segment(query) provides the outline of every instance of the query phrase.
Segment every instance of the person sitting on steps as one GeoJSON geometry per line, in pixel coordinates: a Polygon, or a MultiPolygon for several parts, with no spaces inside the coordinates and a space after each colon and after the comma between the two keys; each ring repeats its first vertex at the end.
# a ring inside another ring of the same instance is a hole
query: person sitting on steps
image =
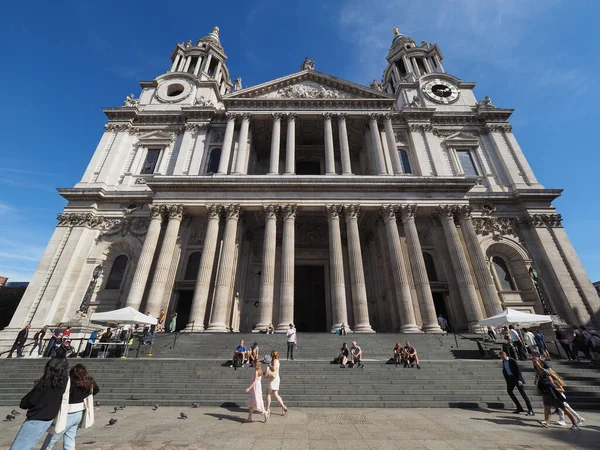
{"type": "Polygon", "coordinates": [[[397,341],[393,350],[393,358],[396,365],[396,366],[402,362],[402,359],[403,349],[400,343],[398,342],[397,341]]]}
{"type": "Polygon", "coordinates": [[[344,342],[340,350],[340,354],[339,354],[338,358],[340,362],[340,368],[345,368],[347,363],[348,363],[349,353],[349,349],[347,345],[348,344],[344,342]]]}
{"type": "Polygon", "coordinates": [[[361,361],[362,357],[362,350],[359,345],[358,347],[356,340],[352,342],[351,351],[353,362],[352,368],[356,364],[357,369],[358,368],[364,368],[364,366],[361,361]]]}
{"type": "Polygon", "coordinates": [[[234,350],[232,364],[230,367],[237,367],[238,365],[242,367],[246,359],[247,352],[247,348],[244,344],[244,340],[240,340],[240,343],[238,347],[234,350]]]}
{"type": "Polygon", "coordinates": [[[257,361],[258,363],[259,361],[259,347],[257,343],[258,342],[254,342],[251,348],[247,352],[248,357],[249,365],[254,367],[257,361]]]}
{"type": "Polygon", "coordinates": [[[416,350],[408,340],[403,350],[404,352],[404,368],[409,367],[414,368],[416,363],[417,369],[420,369],[418,354],[416,350]]]}

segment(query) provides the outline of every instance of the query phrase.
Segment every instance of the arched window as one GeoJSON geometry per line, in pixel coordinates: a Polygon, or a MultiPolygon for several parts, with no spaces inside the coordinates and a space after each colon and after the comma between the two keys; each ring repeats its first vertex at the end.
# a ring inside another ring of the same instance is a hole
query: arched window
{"type": "Polygon", "coordinates": [[[402,167],[403,173],[408,174],[412,174],[412,171],[407,151],[403,149],[398,149],[398,151],[402,167]]]}
{"type": "Polygon", "coordinates": [[[510,273],[507,265],[504,259],[498,256],[493,256],[492,261],[497,278],[501,291],[515,291],[516,289],[514,281],[510,273]]]}
{"type": "Polygon", "coordinates": [[[221,149],[219,148],[215,148],[211,151],[207,168],[207,173],[217,173],[220,161],[221,153],[221,149]]]}
{"type": "Polygon", "coordinates": [[[201,256],[201,252],[193,252],[188,258],[184,279],[185,280],[196,280],[200,264],[201,256]]]}
{"type": "Polygon", "coordinates": [[[431,254],[427,252],[423,252],[423,256],[426,268],[426,270],[429,281],[439,281],[437,275],[433,258],[431,254]]]}
{"type": "Polygon", "coordinates": [[[119,255],[114,261],[109,275],[107,281],[105,289],[110,290],[115,290],[120,289],[126,270],[128,262],[128,257],[125,255],[119,255]]]}

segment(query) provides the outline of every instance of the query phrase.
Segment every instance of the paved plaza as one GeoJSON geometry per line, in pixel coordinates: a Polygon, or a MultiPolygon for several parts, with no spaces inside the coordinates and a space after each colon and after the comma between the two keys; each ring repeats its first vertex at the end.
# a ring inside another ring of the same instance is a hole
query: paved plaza
{"type": "MultiPolygon", "coordinates": [[[[371,409],[293,408],[282,418],[280,408],[272,408],[272,415],[267,424],[262,423],[262,415],[255,414],[256,423],[243,423],[248,414],[245,409],[209,407],[193,408],[160,407],[156,412],[150,407],[128,407],[114,414],[112,406],[102,406],[96,409],[96,424],[88,430],[79,430],[77,448],[93,450],[224,449],[398,449],[404,448],[445,449],[600,449],[600,412],[585,412],[586,424],[579,433],[556,425],[547,430],[539,425],[540,413],[534,418],[512,415],[510,411],[447,409],[371,409]],[[119,421],[113,426],[107,425],[112,416],[119,421]],[[187,414],[187,419],[179,419],[180,412],[187,414]]],[[[8,448],[22,421],[23,413],[16,422],[0,422],[0,448],[8,448]]],[[[11,407],[3,407],[2,411],[10,412],[11,407]]]]}

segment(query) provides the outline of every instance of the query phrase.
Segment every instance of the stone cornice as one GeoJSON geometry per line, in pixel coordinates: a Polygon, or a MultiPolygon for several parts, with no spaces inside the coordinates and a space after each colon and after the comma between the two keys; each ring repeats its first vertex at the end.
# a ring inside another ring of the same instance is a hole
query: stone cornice
{"type": "Polygon", "coordinates": [[[75,200],[79,201],[84,200],[102,200],[120,202],[130,201],[135,202],[150,202],[155,194],[147,190],[139,191],[116,191],[108,190],[108,191],[101,187],[90,187],[88,188],[58,188],[57,190],[62,197],[70,201],[75,200]]]}

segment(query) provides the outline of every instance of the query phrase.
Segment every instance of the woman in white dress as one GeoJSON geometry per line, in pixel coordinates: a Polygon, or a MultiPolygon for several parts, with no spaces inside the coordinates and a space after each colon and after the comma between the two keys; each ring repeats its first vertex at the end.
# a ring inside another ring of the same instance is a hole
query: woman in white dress
{"type": "Polygon", "coordinates": [[[283,402],[279,394],[280,377],[279,375],[280,359],[279,355],[277,351],[272,351],[271,354],[272,361],[269,367],[271,371],[275,374],[274,378],[271,380],[269,386],[267,390],[267,403],[266,407],[267,411],[267,420],[270,415],[271,395],[273,395],[278,402],[282,408],[282,415],[285,415],[287,413],[288,409],[283,402]]]}

